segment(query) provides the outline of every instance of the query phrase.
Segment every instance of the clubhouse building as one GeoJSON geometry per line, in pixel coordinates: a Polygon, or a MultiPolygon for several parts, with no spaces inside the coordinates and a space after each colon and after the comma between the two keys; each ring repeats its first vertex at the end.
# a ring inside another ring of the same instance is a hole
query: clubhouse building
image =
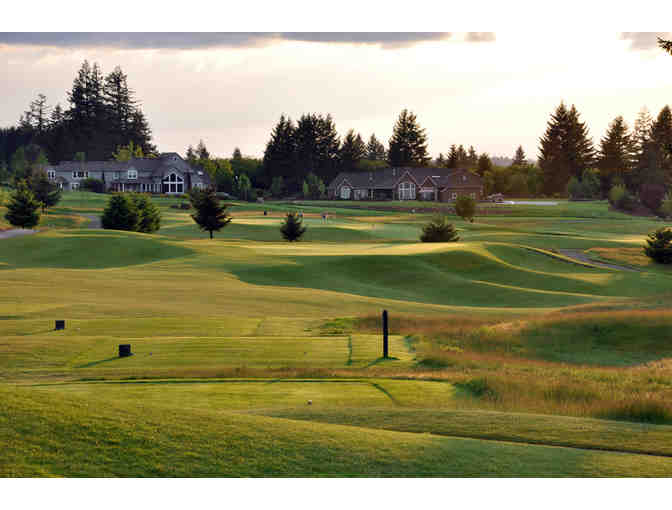
{"type": "Polygon", "coordinates": [[[342,172],[330,183],[327,189],[329,199],[352,200],[416,200],[448,202],[456,200],[458,196],[463,195],[479,200],[483,198],[483,185],[481,177],[463,169],[429,168],[419,168],[404,167],[382,169],[370,172],[342,172]]]}
{"type": "Polygon", "coordinates": [[[121,192],[127,191],[157,193],[176,195],[183,194],[194,188],[203,189],[210,185],[211,181],[207,173],[192,167],[176,153],[162,153],[159,157],[155,158],[132,159],[126,162],[110,161],[64,161],[57,165],[47,166],[45,169],[50,180],[57,183],[62,190],[78,190],[85,179],[92,178],[102,181],[106,191],[121,192]]]}

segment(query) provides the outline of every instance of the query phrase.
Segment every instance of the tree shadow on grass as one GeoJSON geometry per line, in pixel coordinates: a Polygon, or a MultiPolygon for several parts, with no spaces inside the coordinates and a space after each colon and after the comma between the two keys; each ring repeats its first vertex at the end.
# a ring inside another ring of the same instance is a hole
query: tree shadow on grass
{"type": "Polygon", "coordinates": [[[95,361],[79,365],[78,365],[74,368],[87,368],[91,367],[114,360],[121,359],[119,356],[115,356],[106,359],[100,360],[95,361]]]}

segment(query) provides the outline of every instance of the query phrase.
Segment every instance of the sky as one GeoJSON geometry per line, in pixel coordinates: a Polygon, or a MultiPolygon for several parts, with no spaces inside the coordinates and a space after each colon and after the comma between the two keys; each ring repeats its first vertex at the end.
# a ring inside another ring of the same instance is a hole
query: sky
{"type": "Polygon", "coordinates": [[[511,157],[519,144],[531,158],[537,158],[539,142],[550,116],[561,101],[576,106],[596,145],[615,116],[622,115],[631,127],[640,108],[647,107],[655,117],[665,104],[672,104],[672,57],[656,47],[656,35],[672,38],[670,33],[580,30],[557,37],[542,30],[516,30],[488,32],[387,32],[109,33],[2,32],[0,36],[0,126],[14,125],[39,92],[46,95],[50,104],[67,105],[66,93],[83,61],[98,62],[105,74],[120,65],[149,120],[159,151],[184,153],[188,145],[204,141],[212,154],[228,158],[237,146],[246,155],[261,157],[272,129],[282,113],[296,120],[304,113],[331,113],[341,137],[351,128],[367,139],[373,133],[386,144],[399,114],[405,107],[416,114],[420,126],[426,129],[430,155],[448,152],[451,144],[473,145],[479,153],[511,157]]]}

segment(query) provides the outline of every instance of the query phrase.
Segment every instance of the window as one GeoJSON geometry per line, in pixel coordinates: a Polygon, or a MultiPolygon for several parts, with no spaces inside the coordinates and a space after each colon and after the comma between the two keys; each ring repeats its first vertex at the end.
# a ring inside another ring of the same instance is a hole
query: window
{"type": "Polygon", "coordinates": [[[48,170],[47,173],[48,177],[50,180],[54,180],[56,177],[56,172],[53,170],[48,170]]]}
{"type": "Polygon", "coordinates": [[[451,198],[452,200],[456,200],[457,198],[457,194],[456,192],[452,192],[451,194],[451,198]]]}
{"type": "Polygon", "coordinates": [[[163,179],[163,193],[184,193],[184,183],[182,177],[174,173],[172,173],[163,179]]]}
{"type": "Polygon", "coordinates": [[[116,171],[114,172],[113,173],[113,179],[117,180],[118,178],[119,180],[120,174],[118,171],[116,171]]]}
{"type": "Polygon", "coordinates": [[[471,194],[470,192],[470,196],[472,199],[476,199],[476,194],[477,193],[473,192],[471,194]]]}
{"type": "Polygon", "coordinates": [[[412,200],[416,198],[416,188],[414,182],[405,181],[399,184],[399,200],[412,200]]]}
{"type": "Polygon", "coordinates": [[[343,185],[342,187],[341,185],[341,190],[340,195],[341,199],[350,199],[351,189],[350,187],[343,185]]]}
{"type": "Polygon", "coordinates": [[[89,174],[88,176],[89,172],[87,171],[73,171],[72,173],[73,179],[77,179],[88,178],[89,174]]]}
{"type": "Polygon", "coordinates": [[[74,190],[78,190],[80,186],[80,183],[76,182],[72,182],[74,183],[71,183],[71,189],[74,190]]]}
{"type": "Polygon", "coordinates": [[[137,170],[131,169],[130,168],[127,172],[127,177],[130,181],[131,180],[137,179],[138,175],[138,174],[137,170]]]}

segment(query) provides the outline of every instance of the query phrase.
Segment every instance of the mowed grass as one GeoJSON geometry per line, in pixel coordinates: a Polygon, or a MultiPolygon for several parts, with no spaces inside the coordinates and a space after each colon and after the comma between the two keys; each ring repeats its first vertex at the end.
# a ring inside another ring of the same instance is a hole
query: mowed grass
{"type": "Polygon", "coordinates": [[[231,207],[234,222],[211,240],[196,228],[188,212],[169,208],[182,199],[156,198],[164,216],[163,229],[155,235],[85,229],[82,214],[100,214],[108,196],[69,192],[52,214],[64,218],[63,228],[0,242],[0,445],[0,473],[10,476],[670,476],[671,375],[670,319],[663,311],[639,312],[637,308],[662,306],[669,300],[669,275],[655,267],[629,273],[577,264],[550,249],[636,248],[656,221],[629,217],[606,210],[606,204],[562,203],[566,216],[516,208],[516,216],[485,215],[472,223],[454,220],[463,240],[455,244],[424,244],[416,241],[427,214],[347,208],[347,204],[237,204],[231,207]],[[310,231],[301,243],[280,242],[278,226],[285,211],[302,209],[310,231]],[[391,312],[391,359],[381,360],[380,310],[391,312]],[[118,359],[120,343],[131,343],[134,356],[118,359]],[[53,319],[67,319],[66,331],[53,331],[53,319]],[[318,215],[330,211],[329,223],[318,215]]]}
{"type": "Polygon", "coordinates": [[[1,476],[113,476],[126,477],[149,476],[205,477],[222,476],[563,476],[670,476],[672,465],[669,458],[652,456],[435,436],[240,414],[214,409],[182,409],[112,400],[101,406],[99,400],[32,389],[0,387],[3,405],[0,409],[0,444],[3,449],[0,465],[1,476]]]}

